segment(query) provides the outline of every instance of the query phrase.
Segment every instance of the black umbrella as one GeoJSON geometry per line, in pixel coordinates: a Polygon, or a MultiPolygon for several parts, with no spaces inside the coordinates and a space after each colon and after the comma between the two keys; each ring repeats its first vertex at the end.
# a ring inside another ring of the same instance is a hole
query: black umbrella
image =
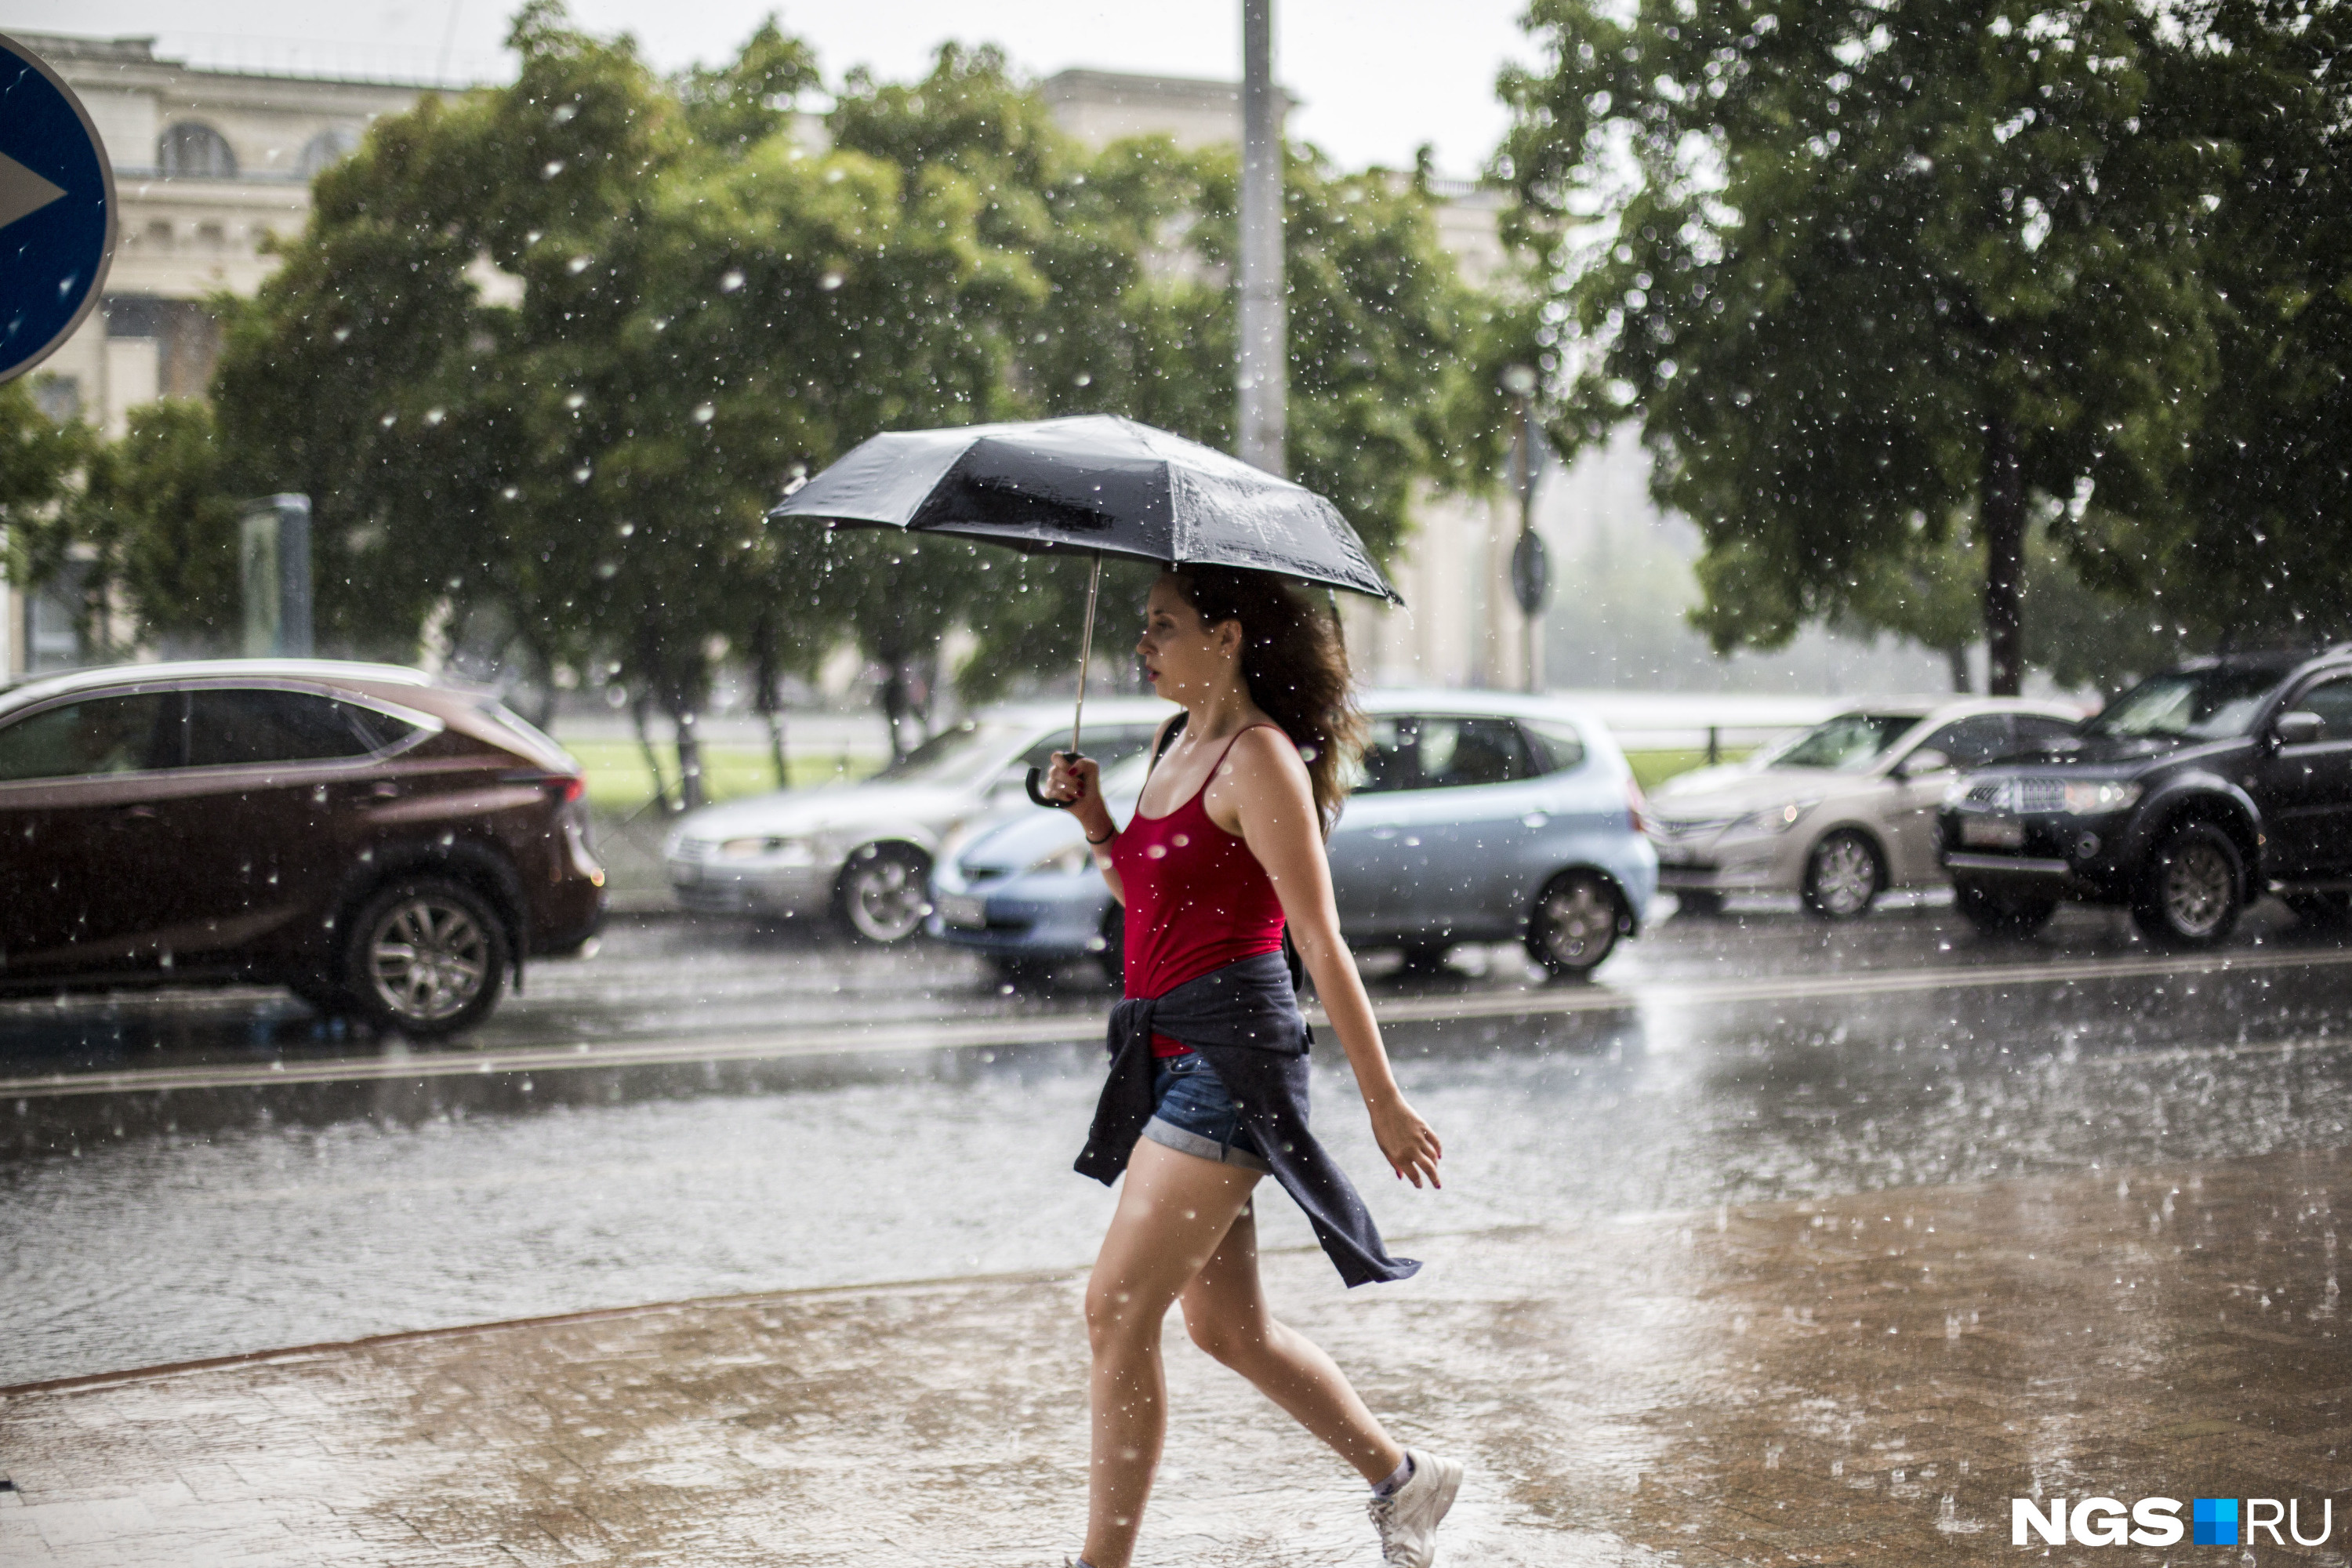
{"type": "Polygon", "coordinates": [[[789,494],[769,516],[984,540],[1027,552],[1087,553],[1093,557],[1071,750],[1077,752],[1102,556],[1109,554],[1169,565],[1212,564],[1260,570],[1402,604],[1336,507],[1310,490],[1211,448],[1120,416],[1085,416],[1020,424],[982,425],[875,436],[789,494]]]}

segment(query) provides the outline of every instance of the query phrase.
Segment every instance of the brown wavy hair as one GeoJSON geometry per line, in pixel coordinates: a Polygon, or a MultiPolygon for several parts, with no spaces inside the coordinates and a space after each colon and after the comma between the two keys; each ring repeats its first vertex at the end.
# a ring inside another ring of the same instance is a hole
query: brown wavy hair
{"type": "Polygon", "coordinates": [[[1313,799],[1326,837],[1336,824],[1367,734],[1366,719],[1355,701],[1354,684],[1337,618],[1319,612],[1300,590],[1283,578],[1258,571],[1203,564],[1171,569],[1177,590],[1210,629],[1232,620],[1242,626],[1241,672],[1252,700],[1278,724],[1297,747],[1309,773],[1313,799]]]}

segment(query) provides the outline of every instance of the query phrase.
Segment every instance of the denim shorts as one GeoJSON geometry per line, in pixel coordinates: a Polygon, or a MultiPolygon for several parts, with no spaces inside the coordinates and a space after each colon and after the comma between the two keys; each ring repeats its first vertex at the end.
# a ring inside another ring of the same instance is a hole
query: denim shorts
{"type": "Polygon", "coordinates": [[[1250,1132],[1241,1124],[1239,1112],[1222,1081],[1202,1056],[1197,1052],[1159,1059],[1155,1064],[1154,1086],[1155,1113],[1143,1129],[1140,1136],[1179,1152],[1261,1173],[1271,1172],[1250,1132]]]}

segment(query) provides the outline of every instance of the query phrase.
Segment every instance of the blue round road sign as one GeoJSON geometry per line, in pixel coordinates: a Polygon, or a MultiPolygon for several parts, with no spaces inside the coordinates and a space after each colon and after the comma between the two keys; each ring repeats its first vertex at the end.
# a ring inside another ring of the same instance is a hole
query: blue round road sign
{"type": "Polygon", "coordinates": [[[0,383],[17,376],[47,358],[85,319],[100,298],[116,233],[116,203],[110,164],[87,112],[70,89],[27,47],[0,34],[0,383]]]}

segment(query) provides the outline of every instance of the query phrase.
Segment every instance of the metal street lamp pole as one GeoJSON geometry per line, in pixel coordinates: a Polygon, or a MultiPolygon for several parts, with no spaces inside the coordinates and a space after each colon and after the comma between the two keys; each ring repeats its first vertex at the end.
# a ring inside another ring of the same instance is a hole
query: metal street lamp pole
{"type": "Polygon", "coordinates": [[[1538,667],[1541,614],[1549,595],[1549,562],[1544,543],[1532,526],[1532,501],[1542,461],[1532,404],[1539,382],[1534,369],[1524,365],[1510,365],[1502,375],[1503,388],[1513,397],[1517,415],[1513,439],[1512,482],[1518,500],[1520,528],[1509,564],[1513,594],[1522,615],[1524,689],[1533,694],[1542,684],[1538,667]]]}
{"type": "Polygon", "coordinates": [[[1286,317],[1284,285],[1282,109],[1274,79],[1273,0],[1243,0],[1244,66],[1244,132],[1240,241],[1238,388],[1239,392],[1239,457],[1268,472],[1286,476],[1286,317]]]}

